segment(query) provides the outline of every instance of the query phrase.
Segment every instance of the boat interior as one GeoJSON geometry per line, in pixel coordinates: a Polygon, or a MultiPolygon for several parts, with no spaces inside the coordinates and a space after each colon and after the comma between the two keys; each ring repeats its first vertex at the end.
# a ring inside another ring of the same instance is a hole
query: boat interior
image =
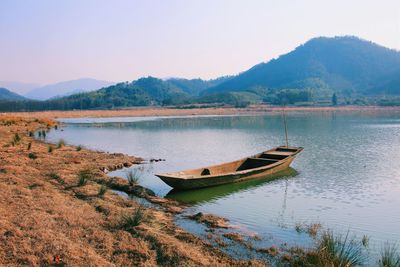
{"type": "Polygon", "coordinates": [[[195,178],[200,176],[219,175],[221,174],[247,170],[267,166],[273,164],[290,156],[294,154],[298,151],[298,148],[293,148],[279,147],[272,150],[267,151],[256,155],[252,157],[250,157],[236,161],[218,165],[208,167],[180,172],[173,174],[175,175],[187,178],[195,178]]]}

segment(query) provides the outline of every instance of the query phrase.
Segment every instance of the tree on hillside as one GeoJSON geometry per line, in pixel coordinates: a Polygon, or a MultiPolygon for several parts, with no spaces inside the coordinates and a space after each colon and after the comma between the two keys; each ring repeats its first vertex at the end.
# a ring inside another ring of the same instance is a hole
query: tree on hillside
{"type": "Polygon", "coordinates": [[[335,92],[332,96],[332,105],[335,106],[337,105],[337,97],[335,92]]]}

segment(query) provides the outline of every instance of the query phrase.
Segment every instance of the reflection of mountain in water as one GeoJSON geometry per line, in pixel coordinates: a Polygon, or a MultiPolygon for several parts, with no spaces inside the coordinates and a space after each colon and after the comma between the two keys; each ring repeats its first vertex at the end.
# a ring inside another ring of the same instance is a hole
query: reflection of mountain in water
{"type": "Polygon", "coordinates": [[[294,169],[292,167],[268,177],[235,183],[206,188],[201,189],[180,191],[175,189],[173,189],[164,197],[186,203],[193,204],[197,204],[214,200],[218,199],[237,192],[242,191],[248,190],[265,184],[269,182],[277,179],[296,176],[299,173],[294,169]]]}

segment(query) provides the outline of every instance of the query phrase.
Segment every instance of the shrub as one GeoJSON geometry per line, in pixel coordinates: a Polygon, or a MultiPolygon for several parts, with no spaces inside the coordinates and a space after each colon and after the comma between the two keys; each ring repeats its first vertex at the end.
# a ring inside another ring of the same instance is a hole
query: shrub
{"type": "Polygon", "coordinates": [[[57,174],[53,172],[49,173],[48,175],[51,179],[55,179],[56,180],[60,179],[60,176],[57,174]]]}
{"type": "Polygon", "coordinates": [[[21,139],[18,133],[16,133],[13,138],[12,142],[15,146],[17,144],[21,141],[21,139]]]}
{"type": "Polygon", "coordinates": [[[65,146],[65,141],[62,139],[61,138],[57,144],[57,147],[58,149],[64,146],[65,146]]]}
{"type": "Polygon", "coordinates": [[[37,155],[34,153],[32,152],[28,154],[28,156],[29,158],[35,160],[33,159],[37,159],[37,155]]]}
{"type": "Polygon", "coordinates": [[[48,148],[48,153],[52,153],[53,151],[53,147],[50,145],[48,148]]]}
{"type": "Polygon", "coordinates": [[[143,205],[139,204],[137,208],[134,210],[132,214],[127,215],[123,215],[122,218],[120,225],[119,225],[121,229],[128,230],[132,229],[131,228],[139,225],[147,219],[147,214],[145,209],[143,205]]]}
{"type": "Polygon", "coordinates": [[[381,258],[378,263],[378,266],[383,267],[400,267],[400,255],[398,252],[397,246],[389,243],[386,243],[383,248],[382,252],[381,253],[381,258]]]}
{"type": "Polygon", "coordinates": [[[76,147],[76,151],[81,151],[82,147],[80,145],[76,147]]]}
{"type": "Polygon", "coordinates": [[[88,170],[83,170],[78,173],[78,186],[82,186],[86,185],[88,180],[92,177],[90,171],[88,170]]]}
{"type": "Polygon", "coordinates": [[[307,251],[299,257],[297,257],[291,262],[291,266],[318,266],[351,267],[363,265],[366,259],[366,255],[363,250],[364,248],[362,242],[359,242],[354,239],[349,239],[348,232],[345,237],[341,236],[334,236],[333,232],[328,230],[322,233],[318,240],[316,242],[316,248],[307,251]]]}
{"type": "Polygon", "coordinates": [[[105,196],[103,195],[107,192],[108,188],[106,185],[102,185],[99,187],[98,196],[103,197],[101,196],[105,196]]]}
{"type": "Polygon", "coordinates": [[[348,232],[344,238],[340,235],[335,237],[332,231],[325,231],[320,238],[319,243],[318,249],[325,259],[334,266],[349,266],[347,267],[363,265],[364,260],[363,247],[361,242],[358,242],[353,239],[349,240],[348,236],[349,234],[348,232]]]}
{"type": "Polygon", "coordinates": [[[131,186],[137,185],[138,184],[140,180],[141,174],[139,169],[135,169],[127,172],[126,175],[128,181],[131,186]]]}
{"type": "Polygon", "coordinates": [[[53,172],[49,173],[48,176],[52,179],[57,180],[60,184],[64,184],[65,183],[63,179],[57,174],[53,172]]]}

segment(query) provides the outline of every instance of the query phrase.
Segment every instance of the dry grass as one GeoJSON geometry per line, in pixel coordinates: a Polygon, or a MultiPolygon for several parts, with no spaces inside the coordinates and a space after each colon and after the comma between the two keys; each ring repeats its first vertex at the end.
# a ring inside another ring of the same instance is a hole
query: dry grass
{"type": "MultiPolygon", "coordinates": [[[[221,115],[244,114],[254,114],[274,112],[280,113],[283,108],[279,107],[266,105],[252,105],[246,108],[232,108],[228,107],[214,108],[204,108],[184,109],[168,108],[146,107],[126,109],[102,110],[57,111],[35,112],[27,112],[9,113],[7,114],[12,124],[12,117],[34,118],[45,119],[54,127],[54,122],[50,120],[55,118],[94,117],[116,117],[139,116],[169,116],[192,115],[221,115]]],[[[326,107],[286,107],[287,112],[294,111],[329,112],[359,112],[372,114],[383,112],[400,112],[400,107],[356,106],[341,106],[333,107],[330,106],[326,107]]]]}
{"type": "MultiPolygon", "coordinates": [[[[106,184],[114,178],[106,176],[101,169],[137,162],[136,158],[120,154],[111,154],[86,150],[76,151],[75,147],[64,146],[48,154],[48,144],[34,139],[27,134],[19,141],[20,145],[14,146],[8,145],[16,133],[24,133],[54,126],[54,122],[46,117],[33,118],[25,115],[21,116],[0,115],[0,198],[0,266],[150,266],[174,264],[174,266],[241,266],[257,265],[257,262],[243,262],[230,259],[220,252],[199,239],[175,226],[172,215],[163,211],[151,210],[154,217],[148,224],[144,219],[135,229],[135,234],[124,230],[110,227],[119,223],[122,214],[131,214],[137,205],[133,200],[125,199],[111,192],[105,194],[101,197],[90,197],[99,195],[99,183],[106,184]],[[92,170],[93,177],[83,187],[76,187],[78,173],[82,170],[92,170]],[[34,161],[27,156],[32,152],[37,157],[34,161]],[[28,142],[32,142],[31,149],[27,150],[28,142]],[[78,194],[88,198],[76,198],[78,194]]],[[[129,184],[126,180],[120,178],[120,183],[129,184]]]]}

